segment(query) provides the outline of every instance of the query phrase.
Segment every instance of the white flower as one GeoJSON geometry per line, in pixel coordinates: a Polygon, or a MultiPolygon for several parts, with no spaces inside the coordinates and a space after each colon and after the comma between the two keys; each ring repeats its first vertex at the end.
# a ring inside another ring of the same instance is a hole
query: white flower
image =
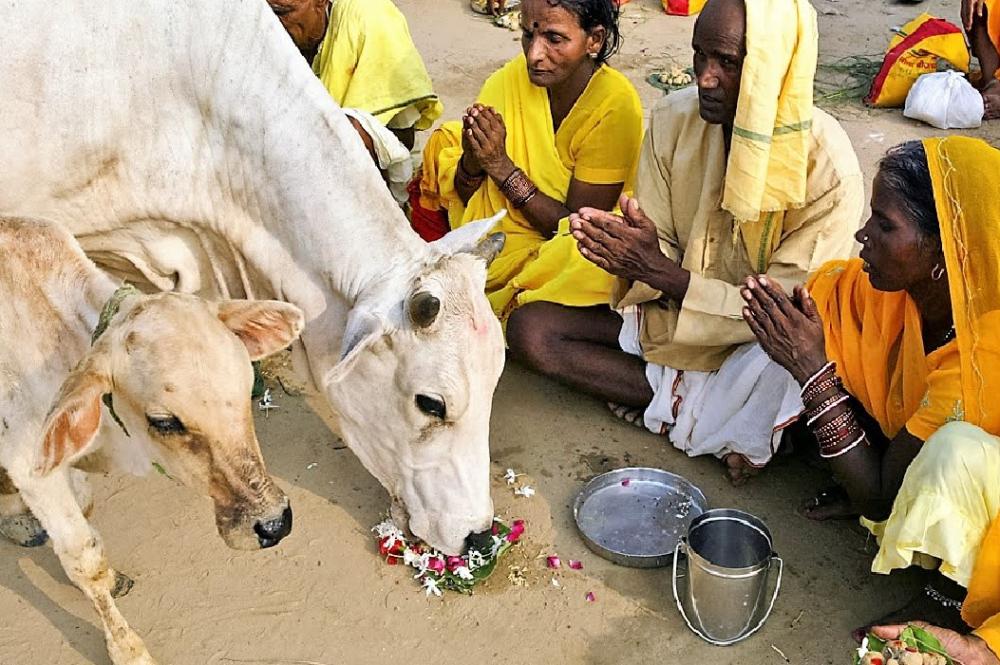
{"type": "Polygon", "coordinates": [[[528,485],[523,486],[515,489],[514,492],[515,495],[522,496],[526,498],[529,498],[535,494],[535,489],[528,485]]]}
{"type": "Polygon", "coordinates": [[[403,533],[394,523],[391,519],[387,519],[373,527],[372,530],[379,538],[384,538],[391,535],[395,540],[404,540],[403,533]]]}
{"type": "Polygon", "coordinates": [[[492,541],[490,553],[490,558],[495,558],[498,554],[499,550],[503,545],[503,540],[497,535],[492,536],[492,541]]]}
{"type": "Polygon", "coordinates": [[[471,571],[469,567],[463,566],[459,566],[455,568],[454,573],[456,575],[463,580],[470,581],[474,579],[471,571]]]}
{"type": "Polygon", "coordinates": [[[858,657],[862,660],[869,650],[868,648],[869,641],[867,636],[865,636],[862,641],[860,646],[857,650],[858,657]]]}
{"type": "Polygon", "coordinates": [[[552,587],[559,588],[561,587],[559,580],[554,577],[551,580],[552,587]]]}
{"type": "Polygon", "coordinates": [[[426,596],[431,596],[432,594],[439,597],[442,596],[442,592],[434,578],[429,576],[423,578],[422,583],[426,596]]]}
{"type": "Polygon", "coordinates": [[[515,483],[516,479],[520,474],[515,473],[514,469],[508,468],[506,471],[504,478],[507,484],[507,485],[511,485],[515,483]]]}
{"type": "Polygon", "coordinates": [[[469,570],[474,570],[484,566],[488,563],[488,558],[478,551],[470,549],[468,553],[468,566],[469,570]]]}
{"type": "Polygon", "coordinates": [[[422,558],[423,557],[412,549],[406,548],[403,552],[403,561],[405,565],[418,568],[422,558]]]}

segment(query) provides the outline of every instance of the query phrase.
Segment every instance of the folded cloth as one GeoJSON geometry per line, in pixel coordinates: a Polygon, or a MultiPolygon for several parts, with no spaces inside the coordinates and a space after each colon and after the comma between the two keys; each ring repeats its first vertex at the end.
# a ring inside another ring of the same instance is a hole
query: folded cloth
{"type": "MultiPolygon", "coordinates": [[[[677,370],[647,362],[646,376],[655,395],[644,413],[644,424],[650,432],[667,435],[673,446],[691,456],[711,454],[721,459],[731,453],[739,454],[753,466],[760,467],[768,463],[778,449],[783,429],[796,421],[803,409],[798,384],[787,371],[768,357],[758,343],[740,345],[723,363],[719,370],[711,372],[677,370]]],[[[642,352],[638,342],[641,310],[630,306],[621,312],[624,320],[618,343],[624,351],[642,357],[642,352]]]]}
{"type": "Polygon", "coordinates": [[[371,137],[378,162],[379,169],[385,173],[389,188],[396,200],[401,203],[406,202],[408,198],[407,187],[413,175],[413,170],[410,152],[389,129],[388,129],[372,114],[357,109],[343,108],[344,113],[358,122],[367,133],[371,137]]]}
{"type": "Polygon", "coordinates": [[[746,3],[746,49],[730,153],[728,158],[722,207],[736,219],[734,234],[741,232],[750,256],[759,256],[762,248],[767,256],[782,236],[780,223],[763,224],[758,221],[773,213],[801,207],[805,204],[813,107],[813,82],[817,63],[818,37],[815,11],[807,0],[759,0],[746,3]]]}

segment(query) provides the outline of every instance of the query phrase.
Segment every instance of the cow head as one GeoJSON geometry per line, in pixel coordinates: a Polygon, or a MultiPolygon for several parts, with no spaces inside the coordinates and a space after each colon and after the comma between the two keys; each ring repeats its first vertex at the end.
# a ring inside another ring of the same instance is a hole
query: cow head
{"type": "Polygon", "coordinates": [[[115,419],[105,427],[120,427],[128,437],[112,437],[111,457],[127,469],[142,472],[152,466],[208,495],[213,500],[218,531],[230,548],[249,549],[273,546],[290,531],[292,519],[288,499],[267,474],[254,429],[250,396],[253,380],[250,362],[287,347],[304,325],[301,310],[289,304],[270,301],[227,301],[213,304],[192,296],[173,294],[136,295],[126,299],[109,327],[65,381],[48,419],[34,472],[45,475],[90,453],[102,419],[115,419]]]}
{"type": "Polygon", "coordinates": [[[340,418],[341,433],[368,470],[382,483],[393,499],[394,520],[431,545],[452,555],[462,552],[467,536],[490,528],[493,516],[489,474],[489,424],[493,394],[504,364],[504,346],[501,328],[484,294],[487,265],[503,247],[502,233],[483,239],[499,217],[465,225],[432,245],[433,260],[421,269],[404,290],[375,303],[360,302],[350,313],[344,344],[344,357],[327,378],[325,389],[340,418]]]}

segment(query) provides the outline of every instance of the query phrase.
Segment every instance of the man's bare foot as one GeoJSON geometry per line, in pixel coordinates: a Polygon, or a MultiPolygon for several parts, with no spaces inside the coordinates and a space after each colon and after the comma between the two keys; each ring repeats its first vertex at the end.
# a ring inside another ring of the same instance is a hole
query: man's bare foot
{"type": "Polygon", "coordinates": [[[608,409],[617,417],[634,426],[645,429],[644,418],[644,413],[645,409],[641,408],[635,408],[612,402],[607,402],[608,409]]]}
{"type": "Polygon", "coordinates": [[[849,497],[844,489],[839,486],[834,485],[819,492],[800,507],[799,514],[808,519],[816,521],[839,520],[855,519],[860,515],[854,508],[849,497]]]}
{"type": "Polygon", "coordinates": [[[1000,118],[1000,81],[995,78],[984,85],[981,92],[984,102],[984,120],[991,120],[1000,118]]]}
{"type": "Polygon", "coordinates": [[[744,456],[737,453],[729,453],[723,459],[730,482],[735,488],[744,485],[751,478],[759,474],[761,468],[755,467],[744,456]]]}

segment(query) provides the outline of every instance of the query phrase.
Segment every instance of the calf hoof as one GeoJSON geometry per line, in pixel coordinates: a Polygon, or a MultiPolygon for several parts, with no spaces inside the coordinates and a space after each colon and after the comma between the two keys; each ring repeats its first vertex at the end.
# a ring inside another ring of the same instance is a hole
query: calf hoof
{"type": "Polygon", "coordinates": [[[37,519],[30,513],[24,513],[0,518],[0,534],[22,547],[37,547],[46,543],[48,539],[48,534],[37,519]]]}
{"type": "Polygon", "coordinates": [[[121,598],[125,596],[130,592],[134,585],[134,580],[121,572],[115,571],[115,584],[111,591],[112,598],[121,598]]]}

